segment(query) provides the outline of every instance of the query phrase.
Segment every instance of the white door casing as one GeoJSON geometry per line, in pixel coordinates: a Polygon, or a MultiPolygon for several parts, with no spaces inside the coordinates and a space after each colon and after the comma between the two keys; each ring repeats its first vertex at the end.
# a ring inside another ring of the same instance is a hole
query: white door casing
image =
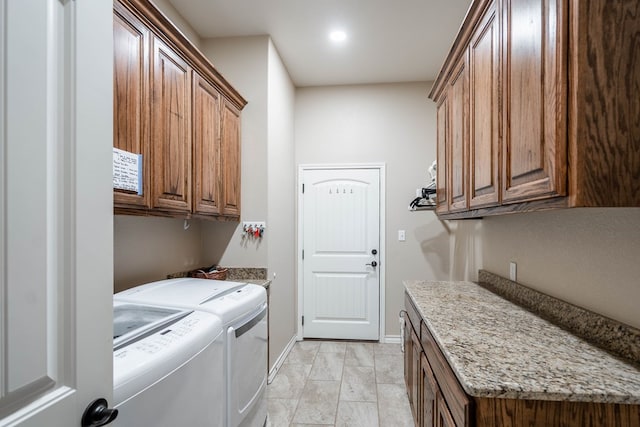
{"type": "Polygon", "coordinates": [[[0,426],[78,426],[85,407],[95,398],[101,397],[112,398],[112,276],[113,226],[111,181],[112,109],[112,3],[89,0],[5,0],[0,3],[0,83],[3,93],[0,112],[0,426]]]}
{"type": "Polygon", "coordinates": [[[303,336],[309,338],[321,338],[378,340],[380,336],[380,282],[381,274],[380,203],[381,173],[380,168],[361,168],[302,169],[302,182],[305,190],[301,196],[301,237],[303,256],[302,263],[302,313],[304,317],[303,336]]]}

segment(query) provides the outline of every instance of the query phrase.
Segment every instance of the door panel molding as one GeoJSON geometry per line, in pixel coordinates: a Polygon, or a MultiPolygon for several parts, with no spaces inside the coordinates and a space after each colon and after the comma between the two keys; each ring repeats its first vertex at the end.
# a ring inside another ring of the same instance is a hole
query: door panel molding
{"type": "Polygon", "coordinates": [[[378,334],[380,342],[384,342],[386,327],[385,322],[386,302],[386,248],[385,229],[386,217],[385,213],[386,199],[385,189],[386,185],[386,163],[357,163],[331,164],[304,164],[298,165],[297,189],[298,199],[296,219],[297,223],[297,293],[298,297],[297,312],[297,341],[303,340],[303,332],[302,317],[304,313],[304,291],[303,287],[304,281],[303,255],[304,241],[304,225],[302,220],[304,216],[303,193],[303,177],[305,171],[318,170],[342,170],[365,169],[378,169],[380,181],[379,198],[380,209],[379,214],[379,263],[378,267],[379,277],[379,329],[378,334]]]}

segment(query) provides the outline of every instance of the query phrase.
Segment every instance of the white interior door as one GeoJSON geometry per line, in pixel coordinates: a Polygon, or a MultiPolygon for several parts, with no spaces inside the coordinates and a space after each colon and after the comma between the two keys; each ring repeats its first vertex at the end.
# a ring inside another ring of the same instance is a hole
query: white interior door
{"type": "Polygon", "coordinates": [[[380,170],[376,168],[364,169],[322,169],[304,170],[303,175],[304,192],[302,197],[303,261],[303,336],[309,338],[379,340],[380,246],[380,170]]]}
{"type": "Polygon", "coordinates": [[[0,84],[2,96],[0,109],[0,426],[79,426],[83,411],[93,399],[112,397],[112,274],[113,228],[111,179],[112,113],[112,2],[88,0],[3,0],[0,4],[0,84]]]}

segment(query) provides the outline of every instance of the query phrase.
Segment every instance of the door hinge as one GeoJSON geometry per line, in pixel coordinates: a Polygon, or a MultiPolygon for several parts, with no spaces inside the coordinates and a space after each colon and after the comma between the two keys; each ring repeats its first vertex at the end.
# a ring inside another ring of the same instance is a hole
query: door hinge
{"type": "Polygon", "coordinates": [[[302,260],[304,260],[304,250],[302,250],[302,260]]]}
{"type": "Polygon", "coordinates": [[[302,185],[302,192],[304,195],[305,186],[304,182],[302,185]]]}
{"type": "Polygon", "coordinates": [[[302,316],[302,326],[304,326],[304,316],[302,316]]]}

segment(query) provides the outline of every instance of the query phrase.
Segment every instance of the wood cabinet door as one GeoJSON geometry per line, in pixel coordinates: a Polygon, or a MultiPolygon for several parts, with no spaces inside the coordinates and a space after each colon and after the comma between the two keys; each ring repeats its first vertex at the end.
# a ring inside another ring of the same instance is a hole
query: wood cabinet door
{"type": "Polygon", "coordinates": [[[150,34],[148,29],[122,5],[115,1],[113,20],[114,85],[113,90],[114,101],[113,106],[113,147],[142,155],[142,195],[129,191],[114,189],[114,204],[119,205],[125,205],[146,208],[150,206],[150,169],[149,132],[150,108],[149,104],[150,78],[149,70],[150,54],[150,34]]]}
{"type": "Polygon", "coordinates": [[[454,68],[451,79],[448,84],[449,122],[449,132],[450,142],[448,146],[448,183],[447,181],[449,211],[458,211],[467,209],[468,205],[467,201],[468,173],[468,94],[468,56],[466,52],[454,68]]]}
{"type": "Polygon", "coordinates": [[[446,94],[439,101],[437,105],[437,160],[436,199],[436,212],[440,213],[444,213],[448,212],[447,183],[448,159],[449,131],[449,106],[446,94]]]}
{"type": "Polygon", "coordinates": [[[500,38],[496,8],[494,0],[487,10],[470,42],[469,51],[469,88],[470,110],[469,155],[469,202],[470,208],[474,208],[498,205],[500,192],[499,179],[500,164],[499,159],[499,116],[500,112],[499,103],[499,69],[500,38]]]}
{"type": "Polygon", "coordinates": [[[240,166],[241,168],[240,160],[240,111],[224,98],[222,104],[221,145],[221,159],[220,157],[222,176],[222,192],[221,196],[222,204],[221,208],[223,215],[233,217],[239,217],[240,213],[240,166]]]}
{"type": "Polygon", "coordinates": [[[151,127],[153,162],[152,170],[153,208],[181,212],[190,212],[191,206],[191,69],[183,59],[158,38],[154,36],[153,41],[153,118],[151,127]]]}
{"type": "Polygon", "coordinates": [[[438,391],[436,399],[436,427],[456,427],[456,424],[443,397],[438,391]]]}
{"type": "Polygon", "coordinates": [[[420,402],[421,404],[421,374],[420,363],[422,351],[420,341],[415,331],[411,328],[411,337],[412,343],[411,350],[411,367],[410,371],[411,375],[411,386],[409,395],[411,407],[415,422],[418,427],[422,425],[420,402]]]}
{"type": "Polygon", "coordinates": [[[420,356],[421,382],[421,419],[423,427],[432,427],[436,425],[437,403],[438,386],[434,375],[424,352],[422,352],[420,356]]]}
{"type": "Polygon", "coordinates": [[[566,194],[566,123],[567,119],[566,50],[567,6],[564,0],[504,0],[503,5],[503,30],[502,34],[504,90],[504,122],[502,202],[507,203],[552,197],[566,194]]]}
{"type": "Polygon", "coordinates": [[[220,94],[214,86],[194,71],[193,76],[193,188],[193,213],[213,215],[220,214],[220,181],[221,177],[220,166],[220,94]]]}

